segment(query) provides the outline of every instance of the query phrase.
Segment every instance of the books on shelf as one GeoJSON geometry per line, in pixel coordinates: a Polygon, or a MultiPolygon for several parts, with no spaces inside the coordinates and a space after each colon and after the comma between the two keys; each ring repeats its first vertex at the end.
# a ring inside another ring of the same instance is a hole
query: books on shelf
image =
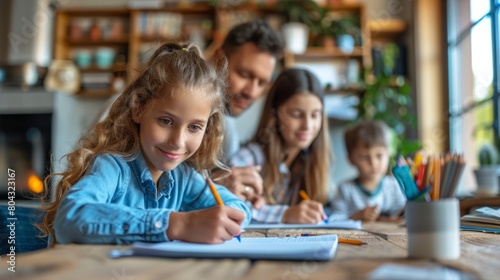
{"type": "Polygon", "coordinates": [[[500,208],[481,207],[472,210],[469,214],[462,216],[460,221],[461,229],[465,230],[469,230],[487,232],[500,233],[500,208]]]}
{"type": "Polygon", "coordinates": [[[110,87],[113,79],[113,74],[111,73],[82,73],[81,83],[81,87],[84,89],[105,89],[110,87]]]}
{"type": "Polygon", "coordinates": [[[130,250],[112,250],[109,255],[113,258],[128,256],[148,256],[174,258],[242,258],[246,259],[259,260],[263,259],[268,260],[327,261],[334,258],[338,244],[338,239],[337,235],[322,235],[320,236],[294,237],[246,237],[241,238],[241,242],[234,238],[221,244],[202,244],[177,241],[169,242],[153,243],[135,242],[130,250]]]}
{"type": "Polygon", "coordinates": [[[180,36],[182,27],[183,19],[183,15],[179,13],[161,12],[141,12],[139,16],[139,20],[137,22],[137,29],[140,35],[150,38],[157,39],[157,37],[166,38],[175,38],[180,36]]]}

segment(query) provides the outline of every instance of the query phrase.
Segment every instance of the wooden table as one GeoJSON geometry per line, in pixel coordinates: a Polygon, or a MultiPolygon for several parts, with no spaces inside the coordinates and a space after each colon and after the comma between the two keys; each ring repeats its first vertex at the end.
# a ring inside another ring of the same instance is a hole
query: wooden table
{"type": "Polygon", "coordinates": [[[368,243],[361,246],[340,244],[335,259],[329,262],[252,261],[244,259],[237,260],[177,259],[134,257],[111,259],[107,257],[109,250],[119,248],[125,248],[129,246],[95,245],[59,245],[52,249],[46,249],[16,256],[16,273],[6,270],[9,266],[4,255],[0,265],[0,279],[64,279],[75,280],[82,279],[131,280],[154,279],[218,279],[259,279],[366,279],[376,269],[385,264],[396,264],[423,268],[436,267],[446,267],[460,270],[471,279],[500,279],[500,235],[461,231],[461,258],[453,261],[436,261],[407,258],[406,229],[397,225],[382,223],[364,224],[365,231],[345,230],[267,230],[245,232],[242,238],[249,238],[253,236],[275,236],[298,235],[302,233],[335,233],[341,237],[358,239],[368,243]]]}

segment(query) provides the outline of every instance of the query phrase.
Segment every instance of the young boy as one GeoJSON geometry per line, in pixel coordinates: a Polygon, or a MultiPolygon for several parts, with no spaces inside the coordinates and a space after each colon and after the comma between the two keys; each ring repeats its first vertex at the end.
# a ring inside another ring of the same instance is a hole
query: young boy
{"type": "Polygon", "coordinates": [[[389,162],[389,149],[390,137],[388,128],[383,122],[373,121],[362,121],[346,131],[345,136],[345,142],[349,160],[358,170],[359,175],[356,179],[345,182],[339,185],[336,196],[332,205],[333,214],[342,214],[351,219],[366,221],[374,221],[378,220],[391,221],[400,221],[397,215],[404,206],[406,202],[406,198],[401,191],[395,178],[387,175],[387,171],[389,162]]]}

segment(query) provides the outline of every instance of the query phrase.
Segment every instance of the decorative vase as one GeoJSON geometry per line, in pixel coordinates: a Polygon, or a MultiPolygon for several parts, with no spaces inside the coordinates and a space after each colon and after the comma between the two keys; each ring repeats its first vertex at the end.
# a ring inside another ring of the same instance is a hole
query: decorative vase
{"type": "Polygon", "coordinates": [[[307,48],[308,42],[309,32],[309,28],[305,24],[296,22],[290,22],[282,25],[282,32],[285,44],[285,50],[291,53],[297,54],[301,54],[305,52],[307,48]]]}
{"type": "Polygon", "coordinates": [[[348,34],[344,34],[339,36],[337,41],[339,49],[344,53],[349,54],[353,52],[354,51],[355,41],[354,37],[353,36],[348,34]]]}

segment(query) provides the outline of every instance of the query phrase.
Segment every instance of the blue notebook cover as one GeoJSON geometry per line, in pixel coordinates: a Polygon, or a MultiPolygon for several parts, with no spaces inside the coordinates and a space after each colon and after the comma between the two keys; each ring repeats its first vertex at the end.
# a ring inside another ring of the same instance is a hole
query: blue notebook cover
{"type": "Polygon", "coordinates": [[[500,229],[489,228],[487,227],[469,226],[465,226],[464,225],[460,226],[460,228],[461,230],[474,231],[489,233],[500,233],[500,229]]]}

